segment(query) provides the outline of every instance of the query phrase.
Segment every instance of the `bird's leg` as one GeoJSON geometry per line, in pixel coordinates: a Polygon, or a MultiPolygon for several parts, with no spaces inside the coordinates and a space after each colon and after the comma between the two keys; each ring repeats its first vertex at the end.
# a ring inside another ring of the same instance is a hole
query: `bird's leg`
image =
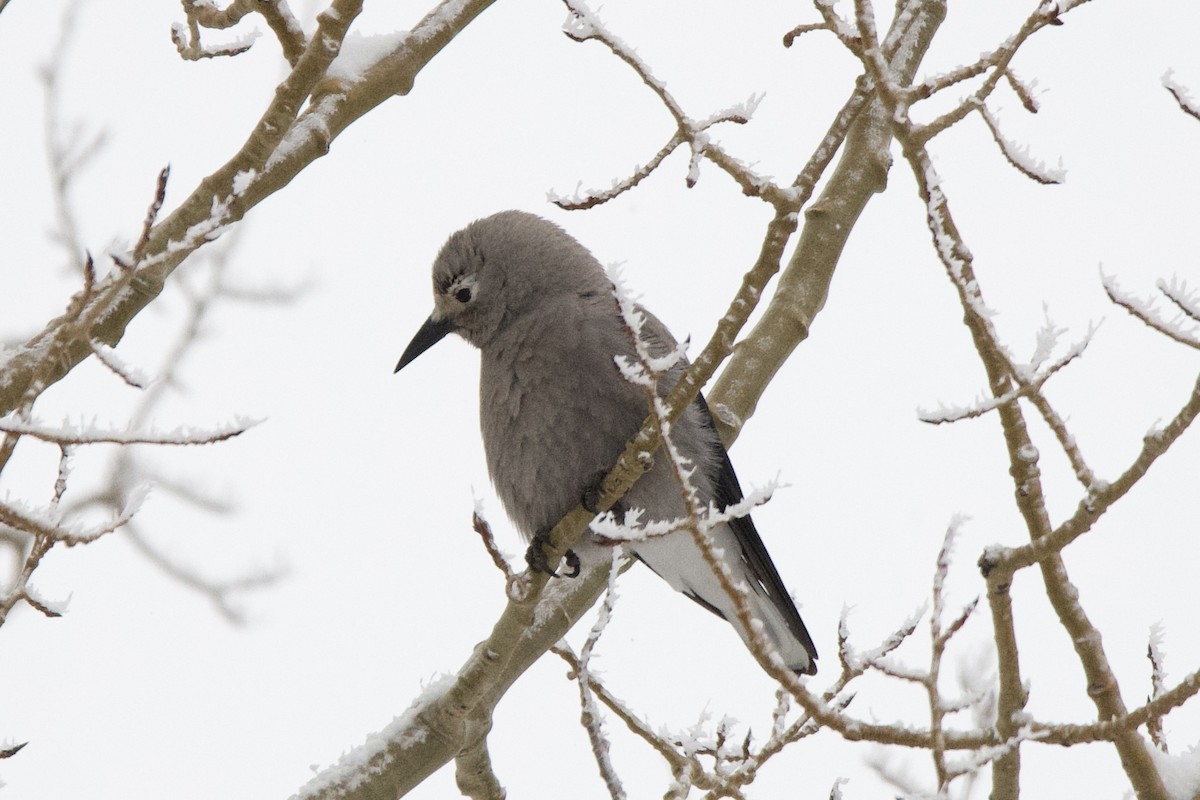
{"type": "Polygon", "coordinates": [[[581,565],[579,557],[574,551],[569,549],[564,553],[564,557],[568,571],[561,576],[549,563],[546,553],[546,547],[551,544],[550,536],[552,528],[545,528],[537,531],[532,538],[526,553],[526,560],[530,570],[547,574],[553,577],[562,577],[573,578],[579,576],[581,569],[581,565]]]}

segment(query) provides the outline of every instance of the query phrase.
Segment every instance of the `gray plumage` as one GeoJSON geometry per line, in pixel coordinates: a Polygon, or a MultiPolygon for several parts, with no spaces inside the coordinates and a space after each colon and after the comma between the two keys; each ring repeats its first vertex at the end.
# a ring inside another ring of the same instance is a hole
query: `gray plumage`
{"type": "MultiPolygon", "coordinates": [[[[555,525],[580,499],[598,475],[610,469],[647,414],[645,392],[621,377],[613,357],[634,355],[633,342],[616,306],[611,283],[592,254],[557,226],[532,214],[508,210],[477,221],[450,236],[433,265],[434,312],[402,356],[397,371],[449,332],[457,333],[481,350],[480,417],[488,468],[497,493],[517,528],[527,539],[555,525]]],[[[799,673],[815,673],[816,649],[749,516],[719,527],[713,535],[735,577],[749,585],[752,610],[791,669],[799,673]]],[[[745,640],[735,609],[687,532],[681,532],[632,544],[633,553],[677,590],[732,623],[745,640]]],[[[692,478],[702,499],[723,507],[743,499],[741,490],[702,396],[676,421],[671,432],[678,448],[696,467],[692,478]]],[[[622,500],[622,507],[645,509],[647,519],[669,519],[685,513],[680,490],[662,454],[622,500]]],[[[664,326],[647,312],[642,336],[656,353],[667,353],[676,343],[664,326]]],[[[660,391],[669,391],[684,367],[680,365],[663,379],[660,391]]],[[[585,543],[578,549],[585,557],[598,547],[585,543]]]]}

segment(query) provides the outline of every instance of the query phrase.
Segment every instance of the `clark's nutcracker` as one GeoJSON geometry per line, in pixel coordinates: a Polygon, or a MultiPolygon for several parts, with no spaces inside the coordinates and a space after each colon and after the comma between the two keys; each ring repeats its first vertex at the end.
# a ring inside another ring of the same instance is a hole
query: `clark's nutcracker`
{"type": "MultiPolygon", "coordinates": [[[[508,210],[477,221],[450,236],[433,264],[434,311],[402,354],[397,371],[452,331],[481,350],[480,407],[482,434],[490,477],[510,517],[531,546],[530,566],[550,571],[538,542],[610,469],[649,411],[644,389],[623,378],[613,358],[635,355],[631,334],[618,310],[610,280],[591,253],[559,227],[532,214],[508,210]]],[[[719,526],[712,534],[733,574],[749,588],[750,608],[789,667],[799,674],[815,673],[816,649],[749,515],[719,526]]],[[[687,531],[631,543],[630,550],[671,586],[730,623],[747,639],[733,605],[687,531]]],[[[695,467],[692,479],[702,500],[724,508],[744,497],[703,397],[698,397],[671,428],[676,446],[695,467]]],[[[685,514],[680,489],[662,452],[624,498],[620,507],[645,509],[647,519],[670,519],[685,514]]],[[[666,328],[648,312],[642,335],[656,355],[668,353],[676,344],[666,328]]],[[[660,392],[670,390],[684,368],[681,363],[661,379],[660,392]]],[[[603,550],[585,541],[578,552],[594,558],[603,550]]]]}

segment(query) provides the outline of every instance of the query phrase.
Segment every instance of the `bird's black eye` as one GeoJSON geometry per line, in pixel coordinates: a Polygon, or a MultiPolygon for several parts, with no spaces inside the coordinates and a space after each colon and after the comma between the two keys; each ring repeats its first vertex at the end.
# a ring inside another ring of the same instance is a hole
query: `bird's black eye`
{"type": "Polygon", "coordinates": [[[465,304],[470,301],[472,294],[470,287],[461,287],[455,291],[454,296],[458,301],[465,304]]]}

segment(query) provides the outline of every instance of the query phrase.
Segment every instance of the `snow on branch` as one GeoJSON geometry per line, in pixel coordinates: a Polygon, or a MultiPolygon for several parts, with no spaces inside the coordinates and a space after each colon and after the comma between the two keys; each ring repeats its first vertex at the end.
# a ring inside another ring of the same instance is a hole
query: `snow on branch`
{"type": "Polygon", "coordinates": [[[1060,338],[1067,330],[1056,325],[1049,313],[1049,308],[1043,303],[1044,321],[1042,327],[1037,331],[1034,351],[1026,368],[1030,372],[1035,372],[1050,357],[1060,338]]]}
{"type": "Polygon", "coordinates": [[[211,444],[235,437],[259,424],[261,420],[236,418],[230,423],[209,427],[181,426],[169,431],[128,431],[106,430],[83,424],[65,424],[56,428],[37,423],[0,418],[0,431],[11,434],[27,436],[61,446],[96,444],[108,444],[196,445],[211,444]]]}
{"type": "Polygon", "coordinates": [[[454,686],[453,676],[445,675],[434,680],[424,688],[408,709],[382,730],[368,737],[366,741],[343,754],[336,763],[320,771],[293,795],[291,800],[305,800],[337,796],[342,797],[368,783],[371,776],[380,772],[399,754],[420,744],[432,732],[429,724],[423,719],[454,686]]]}
{"type": "MultiPolygon", "coordinates": [[[[1151,665],[1151,684],[1152,690],[1148,700],[1153,701],[1163,696],[1166,692],[1166,682],[1165,655],[1162,648],[1163,632],[1161,624],[1155,624],[1151,626],[1147,652],[1147,657],[1151,665]]],[[[1163,728],[1163,715],[1155,715],[1150,717],[1146,724],[1147,731],[1156,747],[1164,754],[1168,754],[1168,747],[1163,728]]]]}
{"type": "Polygon", "coordinates": [[[879,644],[871,649],[859,652],[852,646],[849,623],[850,607],[844,606],[840,615],[838,631],[839,649],[839,658],[844,671],[860,676],[870,667],[879,662],[897,648],[913,634],[927,610],[927,604],[923,604],[879,644]]]}
{"type": "Polygon", "coordinates": [[[1200,322],[1200,298],[1196,297],[1183,281],[1173,277],[1169,283],[1161,280],[1156,282],[1156,287],[1170,300],[1177,306],[1182,313],[1193,320],[1200,322]]]}
{"type": "Polygon", "coordinates": [[[1016,169],[1030,179],[1043,184],[1060,184],[1066,181],[1066,172],[1062,165],[1061,158],[1057,167],[1051,168],[1032,156],[1027,145],[1014,143],[1001,133],[998,122],[984,103],[980,102],[978,106],[980,113],[1006,160],[1016,169]]]}
{"type": "Polygon", "coordinates": [[[348,33],[339,50],[336,58],[330,65],[326,74],[330,77],[353,83],[361,82],[367,73],[385,57],[402,49],[412,35],[410,31],[396,31],[391,33],[366,35],[355,32],[348,33]]]}
{"type": "Polygon", "coordinates": [[[528,596],[530,588],[523,575],[517,573],[512,567],[508,559],[500,549],[496,541],[490,525],[483,514],[482,503],[477,497],[472,517],[472,528],[481,538],[486,551],[489,555],[494,565],[501,571],[505,578],[505,589],[506,597],[516,602],[520,602],[528,596]]]}
{"type": "Polygon", "coordinates": [[[1171,93],[1181,110],[1200,121],[1200,103],[1192,96],[1189,88],[1176,81],[1172,70],[1168,70],[1162,77],[1162,84],[1171,93]]]}
{"type": "MultiPolygon", "coordinates": [[[[1040,373],[1031,371],[1022,365],[1013,364],[1013,373],[1016,380],[1015,388],[998,396],[981,398],[969,407],[940,405],[936,411],[917,410],[920,421],[932,424],[951,423],[979,417],[1024,397],[1028,398],[1040,393],[1046,381],[1084,353],[1091,340],[1095,329],[1090,329],[1087,335],[1068,350],[1065,354],[1040,373]]],[[[1035,360],[1043,358],[1041,350],[1045,343],[1039,340],[1039,349],[1034,355],[1035,360]]]]}
{"type": "Polygon", "coordinates": [[[1173,280],[1169,285],[1159,281],[1158,289],[1177,306],[1179,313],[1173,318],[1167,318],[1157,306],[1155,297],[1143,299],[1121,289],[1115,277],[1101,271],[1101,279],[1105,290],[1112,302],[1121,307],[1151,328],[1179,343],[1200,350],[1200,331],[1196,326],[1200,319],[1196,314],[1196,300],[1187,290],[1184,284],[1173,280]]]}
{"type": "Polygon", "coordinates": [[[547,200],[565,210],[584,210],[611,200],[620,194],[633,188],[652,173],[672,152],[685,142],[685,137],[677,131],[667,143],[647,163],[635,167],[629,176],[623,179],[613,179],[611,186],[607,189],[582,189],[582,185],[578,186],[572,195],[564,195],[552,190],[547,191],[547,200]]]}
{"type": "MultiPolygon", "coordinates": [[[[645,510],[637,508],[628,508],[620,521],[611,511],[597,516],[589,527],[603,545],[613,545],[647,540],[687,530],[691,522],[690,516],[671,519],[641,521],[645,510]]],[[[723,524],[737,518],[748,516],[753,510],[769,501],[775,492],[782,484],[777,478],[747,492],[741,501],[722,508],[709,504],[704,513],[711,526],[723,524]]]]}
{"type": "Polygon", "coordinates": [[[0,524],[22,531],[50,542],[60,542],[70,546],[88,543],[112,532],[128,523],[140,508],[149,490],[149,485],[143,484],[135,489],[125,500],[124,507],[107,522],[96,524],[85,524],[81,522],[64,524],[56,507],[45,510],[34,509],[14,500],[0,501],[0,524]]]}
{"type": "Polygon", "coordinates": [[[863,33],[858,26],[853,25],[847,20],[837,13],[833,0],[815,0],[814,5],[823,18],[822,27],[832,32],[845,47],[855,53],[861,55],[864,43],[862,37],[863,33]]]}
{"type": "Polygon", "coordinates": [[[253,13],[260,14],[279,40],[284,56],[293,67],[308,44],[304,31],[285,0],[235,0],[223,9],[218,8],[213,0],[181,0],[187,22],[173,24],[171,31],[172,39],[181,57],[187,60],[236,56],[248,50],[260,34],[255,30],[228,44],[214,47],[201,44],[201,29],[222,30],[235,26],[246,16],[253,13]]]}
{"type": "Polygon", "coordinates": [[[1027,84],[1016,76],[1010,68],[1006,68],[1003,72],[1005,78],[1010,87],[1017,96],[1026,110],[1030,113],[1036,114],[1040,109],[1034,93],[1037,83],[1036,79],[1027,84]]]}
{"type": "Polygon", "coordinates": [[[99,361],[132,388],[145,389],[149,382],[148,377],[137,368],[127,363],[116,353],[115,349],[102,342],[90,338],[89,344],[99,361]]]}
{"type": "Polygon", "coordinates": [[[248,51],[259,35],[257,31],[246,34],[227,44],[216,46],[203,45],[200,41],[199,27],[195,18],[189,15],[188,24],[174,23],[171,27],[171,38],[180,56],[185,60],[194,61],[222,57],[233,57],[248,51]]]}

